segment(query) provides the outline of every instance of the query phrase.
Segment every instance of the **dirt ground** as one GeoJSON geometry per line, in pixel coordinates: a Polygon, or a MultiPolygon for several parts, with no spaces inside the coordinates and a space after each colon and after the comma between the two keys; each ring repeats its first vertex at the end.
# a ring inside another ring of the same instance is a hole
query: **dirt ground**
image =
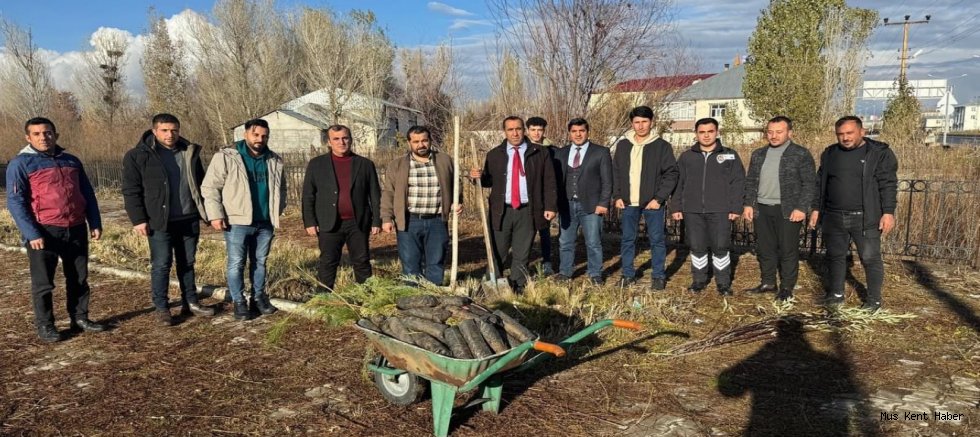
{"type": "MultiPolygon", "coordinates": [[[[506,379],[501,415],[468,410],[455,414],[451,429],[455,436],[563,434],[569,436],[625,435],[977,435],[980,424],[980,275],[974,270],[891,259],[886,265],[885,305],[890,314],[914,315],[891,324],[873,319],[865,328],[804,331],[790,325],[764,340],[677,357],[664,354],[669,348],[782,314],[771,305],[771,296],[750,296],[740,293],[724,302],[712,289],[695,297],[683,291],[690,279],[684,253],[670,252],[670,286],[666,292],[642,298],[633,312],[656,322],[641,334],[603,333],[575,346],[566,357],[506,379]],[[962,414],[956,422],[935,421],[934,411],[962,414]],[[927,420],[906,417],[904,412],[926,412],[927,420]]],[[[0,435],[265,435],[304,434],[425,436],[433,430],[430,401],[403,408],[385,403],[363,370],[367,353],[363,336],[350,327],[334,327],[283,312],[243,323],[232,320],[228,303],[206,301],[222,310],[214,318],[190,318],[171,328],[155,326],[146,282],[92,273],[92,318],[114,326],[108,333],[74,335],[51,346],[37,340],[32,322],[26,256],[0,250],[0,431],[0,435]]],[[[788,313],[820,314],[819,259],[802,265],[798,303],[788,313]]],[[[734,289],[754,286],[759,275],[753,255],[740,257],[734,289]]],[[[292,222],[276,244],[312,244],[292,222]]],[[[395,257],[392,235],[375,241],[377,257],[395,257]]],[[[60,287],[55,296],[59,329],[68,329],[60,287]]],[[[607,267],[611,279],[618,277],[617,256],[607,249],[607,267]]],[[[478,259],[483,243],[468,239],[470,257],[478,259]]],[[[848,289],[848,306],[859,305],[854,279],[848,289]]],[[[863,281],[863,271],[855,266],[854,275],[863,281]]]]}

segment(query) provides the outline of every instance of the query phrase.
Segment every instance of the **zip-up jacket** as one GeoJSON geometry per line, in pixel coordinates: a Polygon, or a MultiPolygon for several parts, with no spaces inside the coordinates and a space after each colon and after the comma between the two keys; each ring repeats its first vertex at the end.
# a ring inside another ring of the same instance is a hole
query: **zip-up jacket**
{"type": "Polygon", "coordinates": [[[652,199],[657,199],[661,205],[665,204],[677,185],[678,171],[671,144],[659,137],[641,145],[636,145],[631,139],[635,133],[631,129],[614,145],[613,162],[613,180],[612,197],[613,201],[621,199],[628,205],[630,204],[631,185],[630,180],[631,152],[634,147],[644,146],[641,162],[641,179],[639,206],[644,208],[652,199]]]}
{"type": "MultiPolygon", "coordinates": [[[[810,151],[794,142],[790,142],[781,157],[778,167],[778,176],[781,201],[780,207],[783,218],[788,219],[794,209],[807,214],[816,194],[816,181],[815,165],[810,151]]],[[[758,197],[762,167],[771,146],[767,145],[752,151],[745,187],[744,206],[749,206],[756,210],[758,209],[758,197]]]]}
{"type": "Polygon", "coordinates": [[[53,154],[41,153],[28,144],[8,164],[6,176],[7,196],[7,206],[21,234],[23,243],[43,237],[41,226],[73,227],[87,223],[90,229],[102,229],[98,203],[93,189],[80,160],[56,145],[53,154]]]}
{"type": "Polygon", "coordinates": [[[678,167],[680,175],[677,187],[671,199],[670,208],[671,212],[696,213],[730,213],[741,214],[745,175],[745,168],[737,152],[730,148],[724,146],[717,140],[715,149],[705,156],[699,144],[695,143],[690,149],[683,152],[678,159],[678,167]]]}
{"type": "MultiPolygon", "coordinates": [[[[242,157],[236,146],[245,141],[238,141],[235,146],[223,148],[213,156],[201,186],[207,220],[227,219],[229,225],[253,225],[253,207],[249,179],[242,157]]],[[[279,216],[285,211],[287,195],[287,187],[282,157],[270,150],[266,150],[269,155],[266,160],[268,188],[269,216],[270,222],[275,228],[279,228],[279,216]]]]}
{"type": "MultiPolygon", "coordinates": [[[[895,213],[897,202],[897,174],[898,164],[896,156],[888,144],[864,137],[864,147],[868,147],[863,168],[861,190],[862,194],[864,225],[865,229],[877,229],[882,215],[895,213]]],[[[825,160],[834,148],[842,147],[838,144],[833,144],[823,150],[820,160],[821,164],[817,174],[817,192],[813,206],[813,210],[822,212],[826,203],[826,188],[828,176],[823,167],[825,160]]],[[[821,213],[820,220],[825,216],[821,213]]]]}
{"type": "MultiPolygon", "coordinates": [[[[133,225],[148,223],[151,230],[163,230],[167,227],[170,209],[180,205],[170,205],[170,189],[166,172],[156,149],[158,146],[152,132],[147,130],[137,145],[126,153],[123,160],[123,170],[122,191],[125,209],[129,218],[133,225]]],[[[189,188],[200,217],[205,217],[205,210],[200,191],[200,186],[205,174],[200,155],[201,146],[189,142],[181,136],[174,148],[188,152],[183,154],[189,188]]]]}

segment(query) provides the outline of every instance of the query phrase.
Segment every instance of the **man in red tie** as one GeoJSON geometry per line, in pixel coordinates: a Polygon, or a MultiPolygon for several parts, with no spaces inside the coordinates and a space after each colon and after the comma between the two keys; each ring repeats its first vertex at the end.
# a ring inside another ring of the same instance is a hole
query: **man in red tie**
{"type": "Polygon", "coordinates": [[[501,267],[509,252],[511,256],[510,280],[512,288],[518,293],[522,292],[527,282],[528,261],[535,231],[544,227],[555,217],[557,209],[556,178],[549,155],[540,145],[530,142],[524,134],[524,122],[519,116],[506,117],[502,124],[506,139],[500,145],[488,151],[482,171],[476,168],[470,170],[470,178],[480,178],[483,186],[491,188],[490,199],[490,225],[495,251],[495,263],[501,267]]]}

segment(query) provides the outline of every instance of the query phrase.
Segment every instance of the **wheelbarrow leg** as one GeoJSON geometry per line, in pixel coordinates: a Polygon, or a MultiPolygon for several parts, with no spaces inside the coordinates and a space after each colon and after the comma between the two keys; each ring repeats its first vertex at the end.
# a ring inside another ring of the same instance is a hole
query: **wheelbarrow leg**
{"type": "Polygon", "coordinates": [[[455,398],[457,391],[457,387],[437,381],[431,380],[431,386],[432,402],[434,429],[434,433],[436,437],[447,437],[449,433],[449,429],[455,398]]]}
{"type": "Polygon", "coordinates": [[[501,402],[503,378],[499,376],[495,376],[490,378],[483,384],[482,389],[481,397],[487,399],[482,406],[482,410],[491,412],[496,415],[499,411],[501,402]]]}

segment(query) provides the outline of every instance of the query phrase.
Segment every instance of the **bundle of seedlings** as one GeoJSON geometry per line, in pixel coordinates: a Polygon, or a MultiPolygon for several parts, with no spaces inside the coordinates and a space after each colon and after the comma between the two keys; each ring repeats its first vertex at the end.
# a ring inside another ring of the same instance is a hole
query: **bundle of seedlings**
{"type": "Polygon", "coordinates": [[[388,317],[376,315],[361,319],[356,323],[363,328],[382,333],[399,340],[447,357],[461,359],[480,359],[509,350],[523,343],[537,338],[536,334],[502,311],[492,312],[463,296],[418,295],[399,298],[396,303],[398,312],[388,317]]]}

